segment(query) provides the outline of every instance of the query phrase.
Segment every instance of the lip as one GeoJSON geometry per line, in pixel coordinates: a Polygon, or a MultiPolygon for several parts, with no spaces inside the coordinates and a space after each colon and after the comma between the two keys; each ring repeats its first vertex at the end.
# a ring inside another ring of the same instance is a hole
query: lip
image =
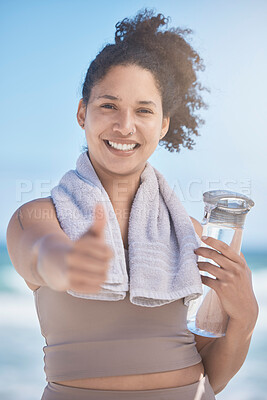
{"type": "MultiPolygon", "coordinates": [[[[140,146],[140,144],[136,144],[138,145],[132,150],[122,151],[123,150],[118,150],[108,145],[107,140],[103,140],[106,146],[110,152],[116,155],[122,156],[123,157],[128,156],[133,154],[137,151],[140,146]]],[[[128,144],[130,144],[129,141],[128,144]]]]}

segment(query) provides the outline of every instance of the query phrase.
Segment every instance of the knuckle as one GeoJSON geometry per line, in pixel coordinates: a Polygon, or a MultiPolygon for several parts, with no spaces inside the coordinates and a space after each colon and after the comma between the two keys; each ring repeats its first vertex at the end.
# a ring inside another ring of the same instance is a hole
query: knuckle
{"type": "Polygon", "coordinates": [[[226,275],[226,278],[228,282],[233,282],[235,278],[236,272],[230,272],[228,271],[226,275]]]}
{"type": "Polygon", "coordinates": [[[228,248],[228,246],[225,242],[221,241],[220,242],[220,248],[223,250],[227,250],[228,248]]]}
{"type": "Polygon", "coordinates": [[[224,261],[223,257],[220,253],[216,252],[214,257],[214,261],[220,266],[224,265],[223,264],[223,260],[224,261]]]}
{"type": "Polygon", "coordinates": [[[235,265],[232,272],[233,277],[240,277],[242,274],[242,270],[239,265],[235,265]]]}
{"type": "Polygon", "coordinates": [[[228,283],[224,280],[220,282],[220,287],[222,291],[223,289],[223,291],[227,289],[228,285],[228,283]]]}

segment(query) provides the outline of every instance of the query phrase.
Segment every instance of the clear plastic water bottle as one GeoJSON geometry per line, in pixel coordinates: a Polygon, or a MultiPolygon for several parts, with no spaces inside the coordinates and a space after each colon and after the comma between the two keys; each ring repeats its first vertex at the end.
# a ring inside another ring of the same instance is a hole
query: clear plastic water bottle
{"type": "MultiPolygon", "coordinates": [[[[203,193],[203,199],[205,204],[204,217],[202,222],[203,230],[202,236],[209,236],[225,242],[238,254],[240,254],[245,218],[249,210],[254,206],[254,202],[248,197],[242,194],[226,190],[214,190],[203,193]]],[[[223,308],[219,298],[214,290],[203,284],[203,295],[197,299],[190,302],[187,320],[188,329],[197,335],[209,337],[220,337],[225,335],[228,322],[228,316],[223,308]]],[[[206,261],[215,265],[220,268],[213,260],[199,256],[198,261],[206,261]]],[[[215,277],[201,270],[201,274],[214,278],[215,277]]],[[[202,242],[201,247],[211,247],[202,242]]]]}

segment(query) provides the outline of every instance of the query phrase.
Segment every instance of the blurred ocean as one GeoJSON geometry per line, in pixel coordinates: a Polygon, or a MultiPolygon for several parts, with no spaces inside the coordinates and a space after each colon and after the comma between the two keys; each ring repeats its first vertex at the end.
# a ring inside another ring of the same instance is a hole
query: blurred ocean
{"type": "MultiPolygon", "coordinates": [[[[0,400],[37,400],[41,398],[46,383],[43,367],[43,353],[42,348],[45,344],[45,340],[41,334],[34,304],[33,294],[11,264],[5,245],[0,246],[0,378],[0,400]]],[[[266,341],[267,331],[267,253],[257,252],[246,252],[242,250],[253,273],[253,282],[256,295],[260,308],[260,315],[255,329],[247,359],[241,369],[228,385],[215,399],[222,400],[267,400],[267,345],[266,341]]]]}

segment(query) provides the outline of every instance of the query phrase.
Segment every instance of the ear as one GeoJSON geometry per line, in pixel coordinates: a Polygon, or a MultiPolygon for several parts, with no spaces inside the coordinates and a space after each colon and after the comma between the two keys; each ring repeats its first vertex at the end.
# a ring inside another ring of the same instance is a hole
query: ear
{"type": "Polygon", "coordinates": [[[170,116],[168,115],[164,117],[163,116],[162,125],[161,134],[160,139],[162,139],[167,133],[169,129],[170,121],[170,116]]]}
{"type": "Polygon", "coordinates": [[[86,112],[86,107],[84,103],[83,104],[83,99],[80,99],[78,106],[77,114],[76,115],[78,123],[83,129],[84,127],[86,112]]]}

